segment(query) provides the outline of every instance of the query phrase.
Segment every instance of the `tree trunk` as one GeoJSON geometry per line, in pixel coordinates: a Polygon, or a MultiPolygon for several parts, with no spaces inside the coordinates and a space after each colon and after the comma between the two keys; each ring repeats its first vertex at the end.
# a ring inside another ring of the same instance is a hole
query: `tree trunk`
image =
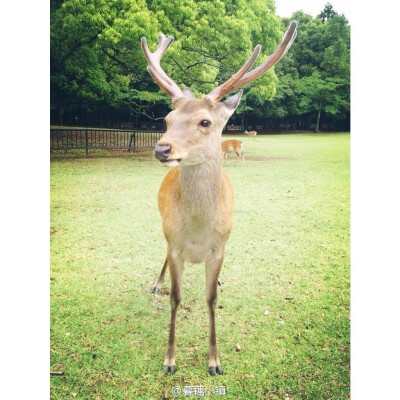
{"type": "Polygon", "coordinates": [[[320,116],[321,116],[322,103],[321,102],[320,107],[318,111],[317,120],[316,122],[315,133],[318,133],[319,131],[320,116]]]}
{"type": "Polygon", "coordinates": [[[241,116],[241,129],[242,131],[246,130],[244,128],[245,115],[244,112],[241,116]]]}

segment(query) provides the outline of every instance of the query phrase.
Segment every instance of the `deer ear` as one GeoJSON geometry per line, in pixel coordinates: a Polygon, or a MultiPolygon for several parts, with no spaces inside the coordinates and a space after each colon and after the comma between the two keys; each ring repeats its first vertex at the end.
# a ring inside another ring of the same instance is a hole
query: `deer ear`
{"type": "Polygon", "coordinates": [[[222,103],[233,113],[237,107],[240,101],[243,91],[241,88],[236,94],[228,98],[222,103]]]}

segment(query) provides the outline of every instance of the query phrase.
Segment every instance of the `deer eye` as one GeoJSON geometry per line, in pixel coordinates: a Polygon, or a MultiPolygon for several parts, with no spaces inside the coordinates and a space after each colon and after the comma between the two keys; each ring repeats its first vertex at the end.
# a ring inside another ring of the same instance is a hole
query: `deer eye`
{"type": "Polygon", "coordinates": [[[208,127],[212,124],[211,123],[209,120],[202,120],[200,123],[201,126],[204,127],[208,127]]]}

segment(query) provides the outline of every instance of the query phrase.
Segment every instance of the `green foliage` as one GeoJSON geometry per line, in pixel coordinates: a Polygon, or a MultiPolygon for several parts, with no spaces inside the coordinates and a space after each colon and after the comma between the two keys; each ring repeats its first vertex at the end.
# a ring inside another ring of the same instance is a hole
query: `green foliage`
{"type": "MultiPolygon", "coordinates": [[[[156,0],[152,1],[132,0],[109,1],[103,0],[67,0],[52,11],[51,20],[51,61],[52,103],[56,106],[61,106],[66,96],[77,98],[84,106],[101,102],[126,104],[127,99],[135,99],[151,106],[152,102],[147,100],[148,95],[138,95],[138,91],[151,92],[156,86],[148,76],[145,61],[140,48],[140,37],[144,36],[148,38],[150,48],[155,48],[159,31],[174,35],[176,40],[163,59],[163,65],[168,74],[180,85],[191,87],[195,93],[206,93],[235,72],[245,61],[253,47],[258,43],[262,43],[266,49],[273,49],[282,34],[278,17],[273,14],[273,1],[255,0],[248,2],[244,0],[226,3],[220,0],[213,2],[197,0],[174,1],[156,0]]],[[[254,92],[269,98],[273,97],[275,79],[272,73],[258,81],[253,88],[254,92]]],[[[157,101],[168,103],[165,96],[157,95],[157,101]]]]}
{"type": "Polygon", "coordinates": [[[272,115],[279,117],[301,115],[315,115],[317,120],[316,130],[318,131],[318,124],[321,113],[341,118],[347,118],[350,107],[350,29],[346,18],[337,14],[328,3],[324,11],[325,18],[313,18],[301,11],[294,13],[292,19],[298,20],[298,36],[287,56],[276,67],[280,81],[277,87],[277,93],[270,105],[272,115]]]}
{"type": "Polygon", "coordinates": [[[145,2],[141,0],[124,0],[111,2],[103,0],[67,0],[51,14],[51,67],[52,101],[57,106],[62,104],[65,96],[73,98],[80,102],[83,107],[87,107],[102,103],[109,103],[117,101],[138,83],[147,79],[146,63],[141,55],[139,43],[140,39],[144,34],[157,35],[159,30],[159,24],[157,19],[148,9],[145,2]]]}
{"type": "MultiPolygon", "coordinates": [[[[181,88],[190,87],[196,96],[207,93],[231,76],[246,61],[255,45],[261,43],[263,51],[256,65],[262,62],[277,46],[290,21],[276,17],[274,0],[217,0],[212,2],[205,0],[67,0],[51,2],[51,108],[78,107],[85,110],[110,107],[125,109],[137,117],[161,118],[171,107],[169,97],[153,82],[146,69],[147,64],[140,49],[140,37],[147,36],[150,50],[156,49],[159,32],[175,36],[175,41],[163,58],[163,68],[181,88]]],[[[314,18],[300,11],[294,13],[292,18],[298,21],[298,36],[291,49],[279,63],[267,73],[247,87],[237,113],[238,117],[255,116],[261,119],[274,117],[283,118],[318,111],[342,117],[348,116],[350,85],[350,57],[349,53],[350,33],[348,22],[343,15],[338,15],[329,3],[318,17],[314,18]]]]}
{"type": "Polygon", "coordinates": [[[329,19],[333,17],[335,15],[337,15],[336,11],[333,10],[333,8],[332,4],[328,2],[325,6],[324,10],[318,15],[318,19],[319,18],[324,22],[329,19]]]}

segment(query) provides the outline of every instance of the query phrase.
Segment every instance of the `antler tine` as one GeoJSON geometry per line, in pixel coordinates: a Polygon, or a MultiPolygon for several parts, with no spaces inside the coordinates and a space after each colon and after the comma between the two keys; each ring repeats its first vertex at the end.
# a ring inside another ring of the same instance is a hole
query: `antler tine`
{"type": "Polygon", "coordinates": [[[149,51],[146,38],[144,37],[141,38],[141,46],[145,57],[149,64],[147,68],[150,74],[156,82],[163,90],[169,94],[172,99],[175,99],[184,96],[181,90],[177,84],[170,78],[168,76],[162,68],[160,63],[162,58],[166,51],[174,40],[173,35],[166,38],[164,34],[160,34],[158,37],[158,46],[157,50],[153,53],[149,51]]]}
{"type": "Polygon", "coordinates": [[[235,83],[232,90],[234,90],[256,79],[263,74],[268,70],[281,59],[291,46],[296,37],[297,33],[296,29],[297,27],[297,21],[292,21],[282,40],[281,44],[279,46],[271,56],[262,64],[251,71],[247,73],[239,80],[235,83]]]}
{"type": "Polygon", "coordinates": [[[235,83],[251,68],[258,56],[261,49],[261,45],[257,45],[249,59],[246,62],[235,74],[224,83],[220,85],[214,89],[209,93],[208,97],[212,98],[213,101],[217,102],[228,93],[230,93],[233,89],[232,88],[235,83]]]}
{"type": "Polygon", "coordinates": [[[262,64],[249,72],[248,71],[251,67],[256,59],[261,48],[261,46],[257,45],[252,55],[242,68],[227,81],[213,90],[209,95],[214,101],[218,101],[227,94],[240,87],[256,79],[263,74],[282,58],[291,46],[296,37],[296,31],[297,23],[296,21],[292,21],[282,40],[281,44],[273,54],[262,64]]]}
{"type": "MultiPolygon", "coordinates": [[[[290,41],[284,51],[281,57],[279,58],[282,58],[290,48],[295,39],[296,39],[297,35],[297,29],[295,29],[295,30],[290,40],[290,41]]],[[[291,21],[293,22],[291,23],[295,22],[295,23],[297,27],[297,22],[295,21],[291,21]]]]}
{"type": "Polygon", "coordinates": [[[161,33],[158,37],[158,47],[155,53],[159,53],[161,58],[174,40],[174,38],[173,36],[169,36],[167,39],[165,35],[161,33]]]}

